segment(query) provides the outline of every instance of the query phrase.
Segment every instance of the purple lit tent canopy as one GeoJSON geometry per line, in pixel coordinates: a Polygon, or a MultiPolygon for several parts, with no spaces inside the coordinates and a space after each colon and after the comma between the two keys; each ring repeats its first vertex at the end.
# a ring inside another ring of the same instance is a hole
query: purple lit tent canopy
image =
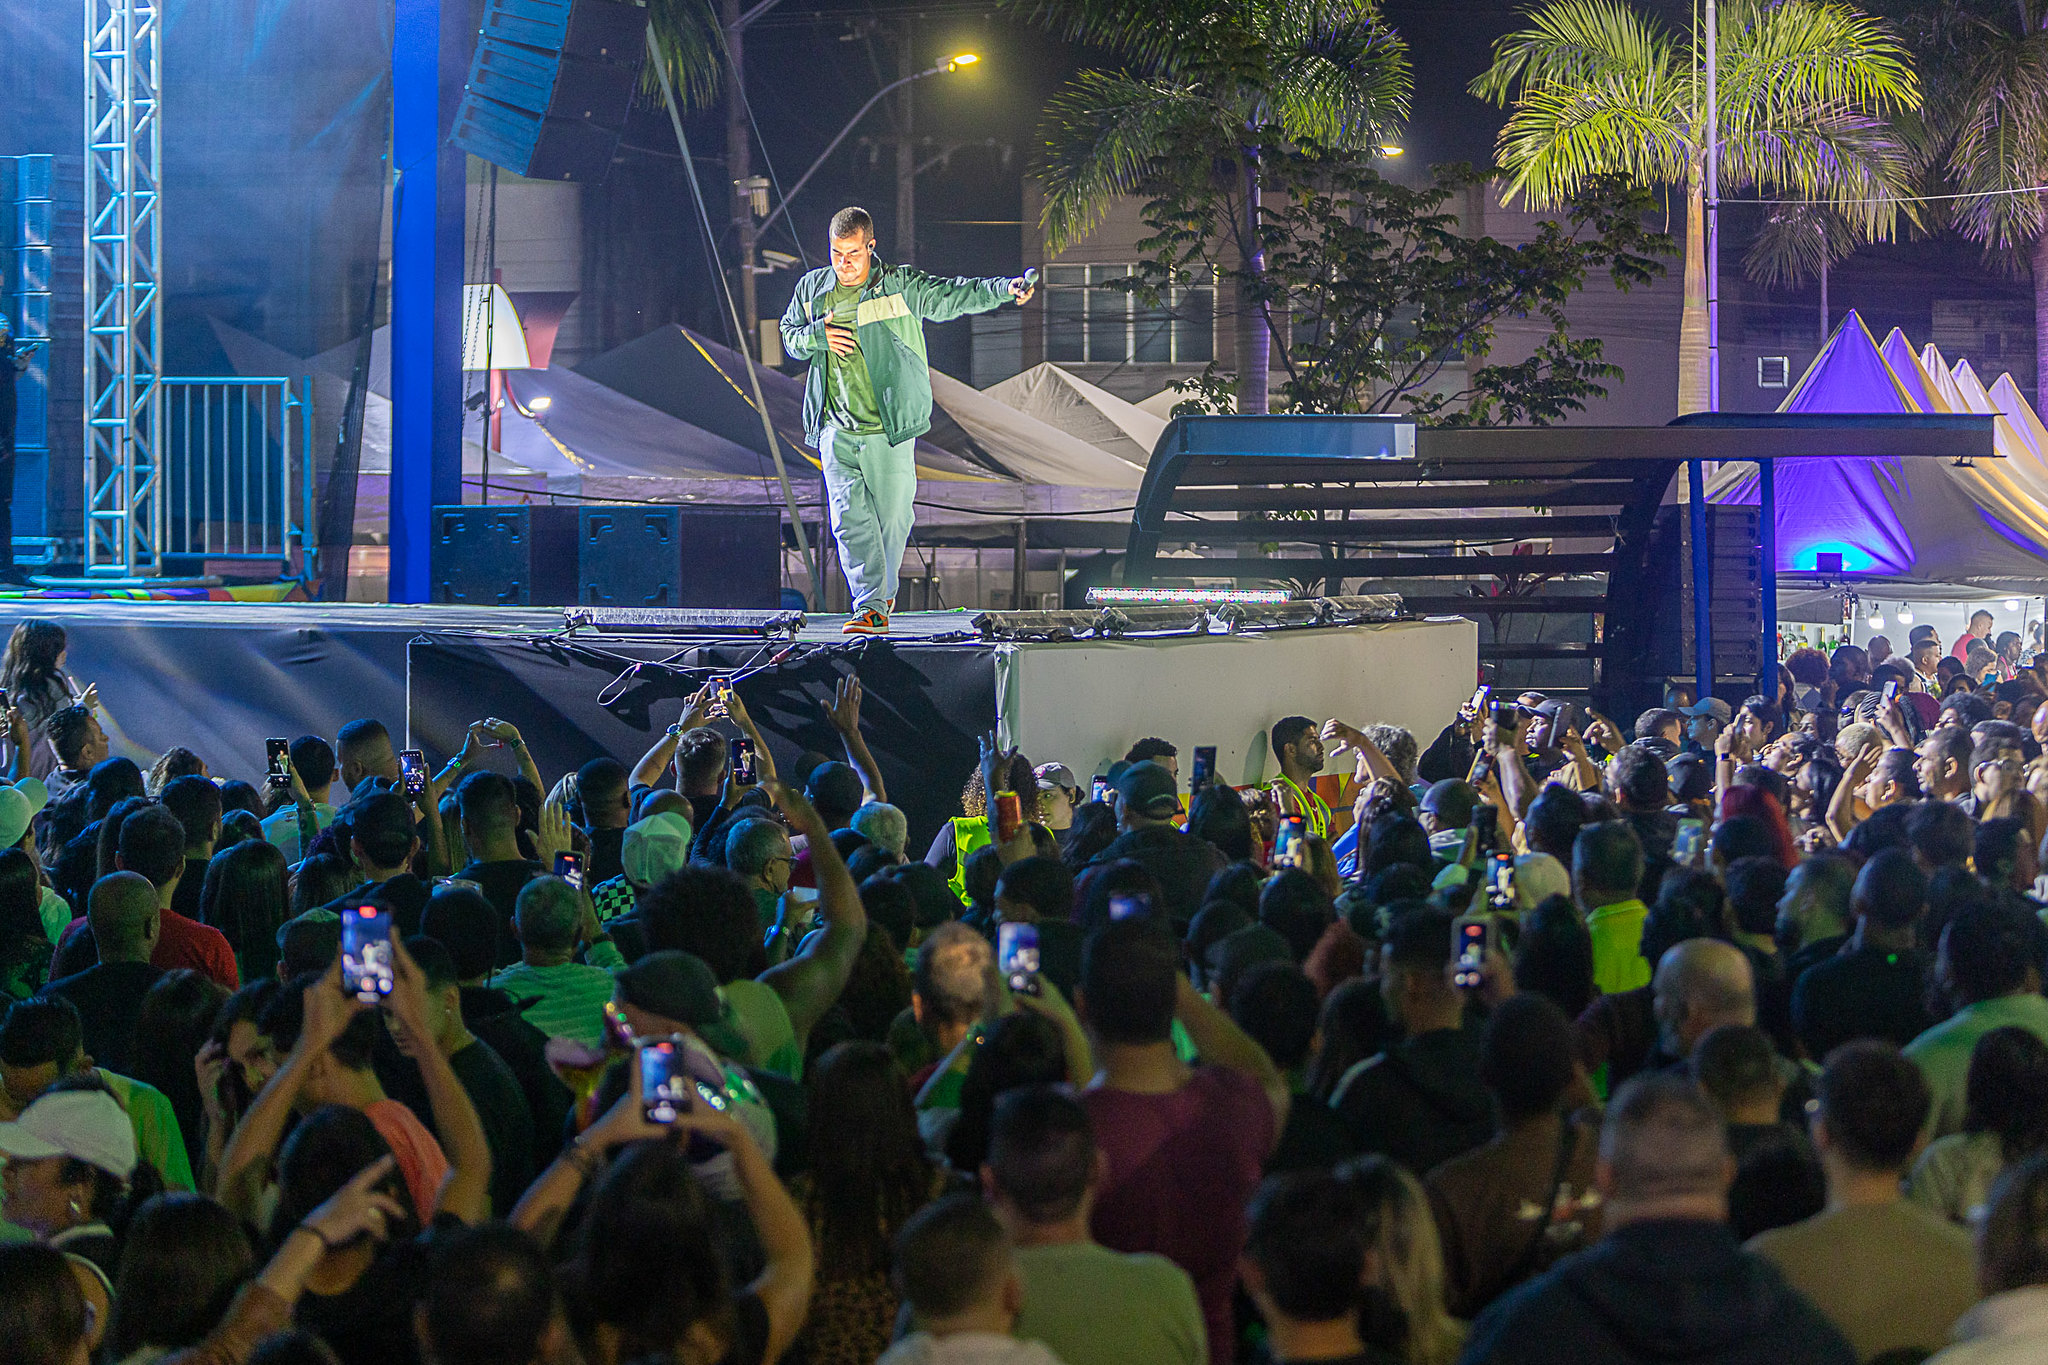
{"type": "MultiPolygon", "coordinates": [[[[2048,490],[2048,470],[2037,451],[2016,438],[1995,441],[2001,459],[1963,467],[1942,459],[1790,458],[1776,461],[1774,566],[1781,576],[1814,576],[1822,556],[1841,555],[1843,582],[1908,590],[1920,600],[1968,599],[1995,593],[2038,594],[2048,587],[2048,511],[2038,494],[2048,490]]],[[[1975,404],[1951,405],[1938,379],[1916,366],[1902,377],[1852,310],[1779,410],[1786,413],[1857,414],[1969,411],[1975,404]]],[[[1710,502],[1754,505],[1759,501],[1757,465],[1723,464],[1707,487],[1710,502]]],[[[1911,348],[1895,337],[1888,353],[1911,359],[1911,348]]]]}

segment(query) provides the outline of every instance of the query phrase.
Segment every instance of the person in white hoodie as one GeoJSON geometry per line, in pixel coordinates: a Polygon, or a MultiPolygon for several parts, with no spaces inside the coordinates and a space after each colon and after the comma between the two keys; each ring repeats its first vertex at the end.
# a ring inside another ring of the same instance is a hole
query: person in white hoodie
{"type": "Polygon", "coordinates": [[[1023,1300],[1023,1283],[1010,1237],[994,1213],[976,1196],[963,1194],[940,1200],[920,1211],[905,1226],[898,1239],[896,1273],[899,1290],[911,1310],[916,1328],[882,1356],[876,1365],[1061,1365],[1058,1357],[1041,1342],[1017,1340],[1012,1334],[1023,1300]]]}
{"type": "Polygon", "coordinates": [[[1956,1324],[1953,1334],[1957,1343],[1933,1357],[1928,1365],[2034,1365],[2048,1359],[2048,1153],[2039,1153],[2006,1169],[1993,1186],[1977,1241],[1978,1281],[1986,1297],[1956,1324]]]}

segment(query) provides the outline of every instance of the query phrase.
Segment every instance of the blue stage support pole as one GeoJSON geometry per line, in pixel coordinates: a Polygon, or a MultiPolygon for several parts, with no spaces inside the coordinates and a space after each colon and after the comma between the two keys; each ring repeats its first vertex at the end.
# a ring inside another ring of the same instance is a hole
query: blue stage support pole
{"type": "Polygon", "coordinates": [[[417,603],[431,600],[432,507],[461,502],[461,321],[465,154],[447,142],[466,72],[472,35],[466,29],[467,6],[456,0],[395,0],[392,72],[393,257],[391,291],[392,468],[390,494],[390,601],[417,603]]]}
{"type": "Polygon", "coordinates": [[[1777,697],[1777,651],[1778,617],[1776,598],[1775,533],[1775,459],[1765,459],[1758,462],[1760,499],[1759,524],[1762,645],[1758,694],[1773,699],[1777,697]]]}
{"type": "Polygon", "coordinates": [[[1704,472],[1701,460],[1687,461],[1689,489],[1688,513],[1691,544],[1691,572],[1693,591],[1695,645],[1696,701],[1703,701],[1712,694],[1714,677],[1712,655],[1711,582],[1712,547],[1708,539],[1704,472]]]}

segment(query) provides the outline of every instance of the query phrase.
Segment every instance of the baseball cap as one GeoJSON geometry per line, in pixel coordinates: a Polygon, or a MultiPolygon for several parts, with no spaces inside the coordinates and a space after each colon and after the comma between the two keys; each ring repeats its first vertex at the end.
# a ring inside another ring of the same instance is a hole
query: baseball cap
{"type": "Polygon", "coordinates": [[[622,838],[621,849],[622,870],[628,883],[637,888],[650,887],[686,864],[692,828],[688,819],[675,812],[657,812],[628,826],[622,838]]]}
{"type": "Polygon", "coordinates": [[[1552,855],[1538,852],[1519,855],[1514,860],[1513,882],[1518,909],[1526,914],[1551,895],[1571,896],[1570,876],[1561,861],[1552,855]]]}
{"type": "Polygon", "coordinates": [[[1079,789],[1079,783],[1071,769],[1063,764],[1054,762],[1040,765],[1034,771],[1041,791],[1056,788],[1071,791],[1079,789]]]}
{"type": "Polygon", "coordinates": [[[49,1090],[28,1105],[15,1122],[0,1122],[0,1154],[25,1161],[69,1156],[126,1181],[139,1162],[134,1126],[116,1098],[102,1089],[49,1090]]]}
{"type": "Polygon", "coordinates": [[[648,953],[615,974],[616,992],[624,1002],[649,1013],[695,1027],[718,1023],[725,1012],[714,973],[701,958],[673,949],[648,953]]]}
{"type": "Polygon", "coordinates": [[[1153,818],[1166,818],[1181,810],[1176,778],[1162,766],[1149,761],[1135,762],[1115,779],[1116,790],[1123,801],[1140,814],[1153,818]]]}
{"type": "Polygon", "coordinates": [[[48,804],[48,793],[43,781],[30,777],[10,786],[0,786],[0,848],[10,848],[19,843],[26,833],[33,818],[48,804]]]}
{"type": "Polygon", "coordinates": [[[1675,708],[1682,714],[1693,717],[1711,716],[1715,720],[1725,724],[1733,719],[1733,709],[1727,702],[1717,697],[1707,697],[1690,707],[1675,708]]]}

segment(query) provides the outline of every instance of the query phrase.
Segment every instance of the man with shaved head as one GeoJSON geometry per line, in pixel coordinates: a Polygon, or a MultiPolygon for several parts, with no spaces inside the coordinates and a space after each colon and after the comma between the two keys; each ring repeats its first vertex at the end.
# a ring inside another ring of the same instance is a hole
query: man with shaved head
{"type": "Polygon", "coordinates": [[[158,941],[162,914],[157,888],[139,872],[117,871],[99,879],[90,890],[87,919],[99,953],[96,965],[48,984],[41,994],[66,998],[76,1007],[82,1020],[84,1048],[96,1064],[125,1075],[133,1055],[135,1026],[145,994],[165,973],[150,960],[158,941]]]}
{"type": "MultiPolygon", "coordinates": [[[[1841,1334],[1770,1265],[1742,1248],[1728,1224],[1727,1192],[1734,1173],[1721,1113],[1691,1081],[1667,1074],[1636,1077],[1617,1093],[1603,1124],[1594,1180],[1605,1201],[1602,1241],[1496,1301],[1473,1322],[1461,1359],[1507,1365],[1525,1362],[1713,1361],[1720,1365],[1755,1365],[1793,1360],[1821,1365],[1848,1365],[1859,1358],[1841,1334]]],[[[1658,968],[1660,1001],[1666,965],[1719,969],[1719,962],[1691,953],[1675,964],[1672,949],[1658,968]]]]}
{"type": "Polygon", "coordinates": [[[1688,1060],[1697,1042],[1715,1028],[1729,1024],[1752,1026],[1756,1020],[1754,982],[1748,958],[1740,949],[1721,940],[1699,938],[1682,941],[1666,951],[1657,966],[1653,982],[1654,1007],[1662,1050],[1675,1062],[1688,1060]]]}

